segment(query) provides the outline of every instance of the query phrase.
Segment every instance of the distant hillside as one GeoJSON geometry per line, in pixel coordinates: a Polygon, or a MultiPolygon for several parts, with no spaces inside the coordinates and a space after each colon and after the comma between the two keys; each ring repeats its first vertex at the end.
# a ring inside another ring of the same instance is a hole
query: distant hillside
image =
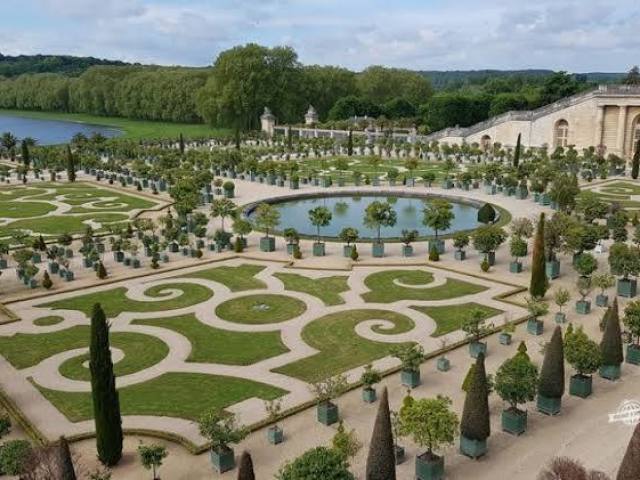
{"type": "Polygon", "coordinates": [[[78,76],[91,66],[100,65],[114,65],[118,66],[129,65],[121,61],[108,60],[91,57],[79,57],[64,55],[31,55],[5,56],[0,53],[0,76],[11,77],[29,73],[57,73],[72,76],[78,76]]]}
{"type": "MultiPolygon", "coordinates": [[[[521,78],[530,82],[544,79],[555,72],[551,70],[541,69],[532,69],[528,70],[476,70],[462,71],[458,70],[446,71],[420,71],[420,73],[430,79],[435,90],[456,89],[469,85],[483,84],[488,80],[498,78],[521,78]]],[[[622,73],[608,73],[595,72],[591,73],[578,73],[574,75],[584,81],[596,83],[608,83],[617,81],[626,74],[622,73]]]]}

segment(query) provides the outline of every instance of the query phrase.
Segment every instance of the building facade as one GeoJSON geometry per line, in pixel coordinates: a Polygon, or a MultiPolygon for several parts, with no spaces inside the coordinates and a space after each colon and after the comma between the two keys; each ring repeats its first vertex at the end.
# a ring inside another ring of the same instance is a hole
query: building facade
{"type": "Polygon", "coordinates": [[[449,128],[418,139],[452,144],[475,143],[486,149],[496,142],[508,147],[514,147],[519,133],[523,147],[546,147],[550,148],[572,146],[579,150],[593,146],[602,149],[605,155],[613,154],[626,158],[632,157],[640,139],[640,86],[612,85],[604,85],[597,89],[572,96],[533,111],[512,111],[466,128],[449,128]]]}

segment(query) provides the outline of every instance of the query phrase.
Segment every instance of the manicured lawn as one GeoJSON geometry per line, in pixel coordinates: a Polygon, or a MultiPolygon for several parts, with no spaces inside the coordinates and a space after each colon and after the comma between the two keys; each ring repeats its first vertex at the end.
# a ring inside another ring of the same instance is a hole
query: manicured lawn
{"type": "MultiPolygon", "coordinates": [[[[194,373],[166,373],[152,380],[118,389],[122,415],[144,415],[177,417],[196,421],[206,410],[224,408],[253,397],[268,400],[276,399],[286,394],[284,390],[266,384],[238,378],[194,373]]],[[[93,410],[91,394],[87,392],[66,392],[51,390],[37,386],[43,395],[73,423],[93,418],[93,410]]]]}
{"type": "Polygon", "coordinates": [[[46,193],[46,190],[39,188],[28,186],[20,186],[0,187],[0,200],[5,201],[12,200],[40,195],[46,193]]]}
{"type": "Polygon", "coordinates": [[[165,300],[148,302],[132,300],[125,296],[127,290],[124,286],[100,292],[80,296],[43,304],[37,306],[55,309],[77,310],[83,312],[89,317],[95,304],[100,303],[108,318],[117,316],[122,312],[153,312],[171,310],[191,306],[205,301],[212,297],[213,293],[209,288],[197,284],[175,282],[153,286],[144,291],[148,297],[160,298],[169,294],[168,290],[173,289],[182,290],[182,294],[175,298],[165,300]]]}
{"type": "Polygon", "coordinates": [[[33,324],[37,326],[50,326],[55,325],[64,321],[63,317],[57,316],[46,316],[33,320],[33,324]]]}
{"type": "MultiPolygon", "coordinates": [[[[111,346],[123,350],[125,357],[114,365],[115,376],[122,376],[134,373],[150,367],[158,363],[168,355],[169,347],[161,340],[153,336],[130,332],[112,332],[110,336],[111,346]]],[[[62,375],[73,380],[90,381],[91,377],[89,367],[82,365],[90,358],[88,353],[67,360],[61,364],[59,370],[62,375]]]]}
{"type": "Polygon", "coordinates": [[[267,267],[256,265],[244,264],[236,267],[230,266],[224,266],[201,270],[190,274],[184,275],[183,278],[200,278],[220,283],[226,286],[233,292],[266,288],[266,283],[253,277],[262,271],[267,267]]]}
{"type": "Polygon", "coordinates": [[[309,294],[318,298],[328,306],[336,305],[345,303],[340,293],[350,290],[347,283],[348,276],[338,276],[324,277],[315,279],[297,274],[289,273],[275,273],[274,276],[283,282],[285,289],[309,294]]]}
{"type": "Polygon", "coordinates": [[[398,344],[386,343],[368,340],[356,334],[355,329],[356,325],[366,320],[387,320],[394,324],[394,328],[373,327],[375,332],[381,334],[398,334],[410,331],[414,326],[414,322],[408,317],[389,310],[359,309],[333,313],[320,318],[308,324],[302,331],[302,337],[306,344],[320,351],[314,355],[279,368],[274,371],[310,382],[316,381],[368,363],[387,356],[392,348],[398,344]]]}
{"type": "Polygon", "coordinates": [[[144,198],[94,186],[90,184],[80,182],[73,184],[57,184],[47,183],[39,186],[47,188],[55,188],[55,193],[48,193],[36,196],[34,199],[41,200],[57,200],[76,207],[85,207],[72,209],[71,213],[81,213],[97,211],[84,204],[94,203],[99,207],[98,211],[107,210],[111,207],[118,212],[122,212],[137,209],[145,209],[153,207],[156,203],[144,198]]]}
{"type": "Polygon", "coordinates": [[[386,270],[368,275],[364,283],[370,292],[363,293],[362,297],[366,302],[377,303],[389,303],[401,300],[420,300],[425,301],[449,299],[477,293],[487,290],[486,287],[454,279],[448,278],[443,286],[429,288],[428,284],[433,282],[433,273],[421,270],[386,270]],[[423,284],[426,288],[414,288],[423,284]],[[411,285],[406,287],[401,285],[411,285]]]}
{"type": "Polygon", "coordinates": [[[95,213],[75,216],[70,215],[50,216],[33,219],[23,219],[12,222],[7,226],[0,227],[0,237],[7,237],[17,230],[29,230],[35,233],[47,236],[56,236],[66,233],[75,234],[83,232],[86,228],[86,223],[82,222],[90,220],[100,223],[104,227],[109,224],[127,221],[130,217],[126,214],[114,213],[95,213]]]}
{"type": "MultiPolygon", "coordinates": [[[[11,337],[0,337],[0,352],[15,368],[20,369],[31,367],[52,356],[66,351],[88,347],[90,342],[90,327],[86,324],[54,332],[38,334],[25,334],[19,333],[11,337]]],[[[115,332],[110,335],[112,345],[130,353],[130,358],[126,358],[117,364],[116,370],[121,369],[130,373],[136,369],[138,364],[144,364],[150,366],[166,356],[168,352],[168,346],[154,337],[138,333],[122,332],[115,332]],[[155,358],[154,363],[149,363],[151,358],[155,358]]],[[[74,371],[72,366],[70,371],[74,371]]]]}
{"type": "Polygon", "coordinates": [[[22,202],[2,201],[0,204],[0,218],[25,218],[41,216],[53,211],[57,208],[53,205],[45,202],[22,202]]]}
{"type": "Polygon", "coordinates": [[[229,322],[247,324],[267,324],[283,322],[294,318],[300,315],[306,311],[306,304],[299,300],[285,295],[269,294],[264,294],[260,295],[251,295],[240,297],[223,302],[217,307],[215,312],[218,317],[229,322]]]}
{"type": "Polygon", "coordinates": [[[125,134],[118,138],[126,138],[138,140],[143,139],[177,138],[181,132],[186,138],[217,137],[229,135],[230,131],[223,129],[217,129],[205,124],[189,124],[135,120],[116,117],[106,117],[83,114],[71,113],[41,112],[13,110],[0,110],[0,114],[4,114],[37,119],[69,121],[109,126],[121,129],[125,134]]]}
{"type": "Polygon", "coordinates": [[[427,315],[435,321],[437,325],[437,330],[430,336],[436,337],[461,329],[462,325],[471,318],[472,310],[478,310],[483,312],[483,318],[486,319],[504,313],[501,310],[471,302],[466,304],[443,306],[413,306],[410,307],[427,315]]]}
{"type": "Polygon", "coordinates": [[[287,348],[281,341],[280,332],[236,332],[219,329],[203,324],[193,315],[186,315],[177,317],[134,320],[134,324],[155,326],[169,329],[186,337],[193,346],[187,361],[198,363],[216,363],[228,365],[248,365],[288,352],[287,348]]]}

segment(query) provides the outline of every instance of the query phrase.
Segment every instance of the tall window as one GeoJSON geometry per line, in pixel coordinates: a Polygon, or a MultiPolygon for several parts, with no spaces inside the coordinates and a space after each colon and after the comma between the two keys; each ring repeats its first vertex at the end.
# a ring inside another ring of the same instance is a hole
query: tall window
{"type": "Polygon", "coordinates": [[[633,137],[632,151],[634,154],[638,147],[638,143],[640,140],[640,115],[635,119],[634,124],[633,132],[632,139],[633,137]]]}
{"type": "Polygon", "coordinates": [[[556,123],[555,132],[555,147],[567,147],[568,145],[569,123],[565,120],[560,120],[556,123]]]}

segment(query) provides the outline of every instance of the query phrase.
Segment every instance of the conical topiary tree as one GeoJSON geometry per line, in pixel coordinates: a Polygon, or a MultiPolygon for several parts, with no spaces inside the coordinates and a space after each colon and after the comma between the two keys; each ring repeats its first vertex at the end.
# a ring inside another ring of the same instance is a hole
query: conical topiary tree
{"type": "Polygon", "coordinates": [[[521,133],[519,133],[517,139],[516,145],[514,153],[513,164],[513,166],[517,168],[519,164],[520,157],[521,151],[521,133]]]}
{"type": "Polygon", "coordinates": [[[548,281],[545,269],[545,255],[544,236],[545,214],[541,213],[537,228],[534,242],[533,253],[531,268],[531,277],[529,291],[532,297],[537,298],[543,298],[548,288],[548,281]]]}
{"type": "Polygon", "coordinates": [[[60,438],[58,447],[59,463],[60,467],[59,472],[60,475],[59,480],[76,480],[76,476],[72,459],[69,446],[67,441],[64,436],[60,438]]]}
{"type": "Polygon", "coordinates": [[[478,222],[485,224],[489,224],[494,222],[496,217],[496,212],[492,205],[488,203],[486,203],[478,210],[477,217],[478,222]]]}
{"type": "Polygon", "coordinates": [[[240,458],[238,474],[237,480],[255,480],[255,477],[253,468],[253,464],[251,456],[247,451],[244,451],[240,458]]]}
{"type": "Polygon", "coordinates": [[[632,160],[632,166],[631,175],[633,179],[637,179],[638,177],[639,172],[640,168],[640,139],[639,139],[636,145],[636,149],[632,160]]]}
{"type": "Polygon", "coordinates": [[[605,378],[612,380],[619,378],[620,374],[620,366],[624,359],[623,349],[617,299],[617,296],[609,310],[604,327],[604,331],[600,347],[602,358],[602,365],[600,369],[600,375],[605,378]]]}
{"type": "Polygon", "coordinates": [[[488,388],[487,379],[484,362],[484,353],[480,352],[477,357],[473,376],[466,395],[460,427],[461,436],[460,441],[460,449],[462,453],[473,458],[477,458],[486,453],[486,440],[490,435],[490,418],[488,400],[488,388]]]}
{"type": "Polygon", "coordinates": [[[565,391],[564,351],[561,327],[557,325],[550,341],[546,346],[544,358],[539,380],[537,406],[539,411],[546,414],[555,415],[560,411],[561,399],[565,391]]]}
{"type": "Polygon", "coordinates": [[[616,480],[636,480],[640,478],[640,423],[635,428],[622,461],[617,475],[616,480]]]}
{"type": "Polygon", "coordinates": [[[123,438],[119,400],[119,396],[116,388],[109,342],[109,328],[106,321],[106,316],[100,304],[96,303],[93,308],[91,324],[90,359],[89,363],[91,378],[93,405],[96,433],[96,441],[99,460],[106,466],[112,466],[118,463],[122,456],[123,438]]]}
{"type": "Polygon", "coordinates": [[[371,439],[366,467],[366,480],[396,480],[395,456],[394,441],[388,401],[388,392],[386,386],[382,393],[371,439]]]}

